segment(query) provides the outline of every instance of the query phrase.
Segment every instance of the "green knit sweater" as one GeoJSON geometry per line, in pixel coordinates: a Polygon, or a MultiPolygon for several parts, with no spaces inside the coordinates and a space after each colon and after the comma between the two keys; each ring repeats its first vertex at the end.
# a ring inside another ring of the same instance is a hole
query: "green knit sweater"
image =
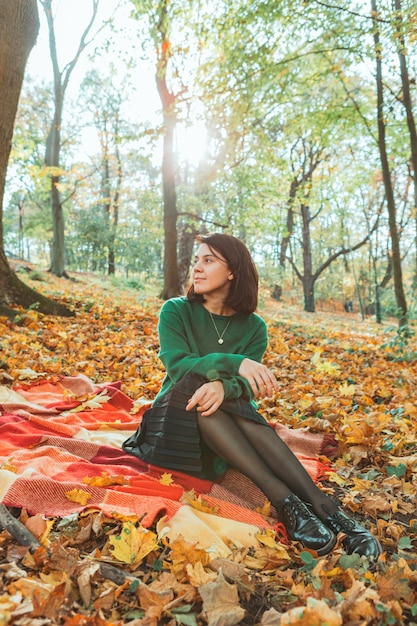
{"type": "Polygon", "coordinates": [[[265,321],[255,313],[248,316],[237,312],[231,317],[213,314],[214,321],[221,335],[230,319],[232,319],[223,337],[224,343],[220,345],[212,320],[208,311],[198,302],[189,302],[184,296],[166,301],[161,309],[158,327],[160,346],[159,356],[166,370],[166,375],[157,397],[159,398],[188,373],[200,374],[209,381],[222,380],[226,401],[241,397],[250,401],[256,407],[251,389],[247,381],[237,374],[244,357],[260,362],[267,346],[267,333],[265,321]]]}

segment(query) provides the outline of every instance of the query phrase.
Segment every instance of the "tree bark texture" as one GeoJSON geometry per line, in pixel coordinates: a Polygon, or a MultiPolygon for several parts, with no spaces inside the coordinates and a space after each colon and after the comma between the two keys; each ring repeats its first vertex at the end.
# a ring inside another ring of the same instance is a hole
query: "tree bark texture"
{"type": "MultiPolygon", "coordinates": [[[[36,40],[39,28],[39,21],[36,0],[0,0],[0,136],[0,206],[2,207],[7,166],[10,152],[14,125],[24,74],[26,63],[30,52],[36,40]]],[[[2,220],[0,220],[0,238],[3,242],[2,220]]]]}
{"type": "Polygon", "coordinates": [[[44,0],[43,5],[48,24],[50,51],[53,69],[54,85],[54,117],[48,135],[45,156],[45,165],[51,168],[50,183],[50,194],[53,234],[50,263],[50,271],[58,277],[65,277],[65,244],[64,235],[65,229],[63,208],[59,189],[60,175],[59,175],[62,119],[64,92],[61,75],[59,71],[51,0],[44,0]]]}
{"type": "MultiPolygon", "coordinates": [[[[396,38],[398,55],[399,59],[402,88],[402,100],[406,113],[407,123],[409,134],[411,153],[411,163],[413,171],[414,199],[414,209],[417,210],[417,129],[413,109],[413,105],[410,86],[410,77],[407,62],[407,53],[401,15],[402,15],[402,0],[395,0],[396,20],[396,38]]],[[[416,262],[414,282],[417,286],[417,217],[416,220],[416,227],[415,248],[416,262]]]]}
{"type": "MultiPolygon", "coordinates": [[[[384,111],[384,98],[382,72],[382,60],[380,39],[377,20],[374,20],[374,43],[376,62],[377,111],[378,137],[378,145],[380,156],[383,180],[387,203],[391,243],[391,248],[395,295],[396,299],[396,304],[399,311],[399,325],[402,326],[407,323],[407,306],[403,284],[400,247],[396,213],[396,206],[393,187],[389,165],[386,142],[386,133],[384,111]]],[[[376,0],[371,0],[371,7],[373,16],[377,15],[377,7],[376,0]]]]}
{"type": "Polygon", "coordinates": [[[312,267],[312,253],[311,244],[310,223],[311,219],[310,214],[310,209],[308,204],[301,204],[302,226],[303,256],[303,278],[302,282],[303,286],[304,302],[304,310],[307,312],[315,312],[314,282],[312,267]]]}
{"type": "Polygon", "coordinates": [[[51,256],[50,271],[58,277],[67,277],[65,269],[65,234],[64,213],[59,188],[60,172],[61,133],[64,99],[70,77],[81,53],[87,45],[86,38],[96,18],[99,0],[92,0],[92,14],[89,22],[81,37],[77,51],[72,61],[67,64],[62,72],[59,67],[56,43],[54,20],[52,12],[52,0],[40,0],[44,10],[48,25],[50,54],[53,70],[54,98],[54,117],[48,135],[45,157],[45,165],[51,168],[50,182],[51,186],[50,196],[53,227],[53,238],[51,250],[51,256]]]}
{"type": "Polygon", "coordinates": [[[162,106],[164,126],[163,153],[162,170],[164,215],[163,219],[164,231],[164,284],[161,296],[165,300],[181,294],[181,288],[178,267],[178,257],[177,246],[178,242],[177,223],[177,201],[175,176],[176,172],[176,163],[174,147],[174,137],[176,125],[176,96],[169,91],[167,83],[167,69],[170,56],[170,44],[168,36],[167,11],[168,5],[167,0],[162,0],[160,11],[160,18],[157,29],[161,39],[158,55],[156,78],[156,83],[162,106]]]}
{"type": "Polygon", "coordinates": [[[39,28],[39,20],[36,0],[0,0],[0,156],[0,314],[12,319],[17,314],[11,307],[16,304],[27,308],[37,303],[41,312],[63,315],[71,315],[70,311],[64,306],[49,300],[20,281],[9,265],[4,250],[2,225],[4,189],[8,162],[13,134],[14,125],[27,59],[36,39],[39,28]]]}

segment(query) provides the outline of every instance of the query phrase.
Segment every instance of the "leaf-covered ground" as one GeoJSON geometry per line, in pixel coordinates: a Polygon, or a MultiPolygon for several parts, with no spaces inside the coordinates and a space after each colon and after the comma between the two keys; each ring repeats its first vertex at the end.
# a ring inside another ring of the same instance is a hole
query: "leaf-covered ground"
{"type": "MultiPolygon", "coordinates": [[[[45,519],[19,511],[11,511],[39,539],[40,547],[29,549],[20,545],[7,531],[0,532],[0,624],[41,626],[50,624],[104,626],[108,624],[155,625],[160,624],[259,625],[268,626],[295,624],[310,626],[417,624],[417,338],[399,334],[394,323],[377,325],[354,314],[318,313],[311,316],[264,298],[261,312],[269,324],[270,344],[266,360],[279,379],[280,393],[260,406],[265,416],[291,426],[336,434],[339,445],[332,472],[322,487],[342,500],[346,510],[375,529],[385,552],[374,567],[364,557],[348,556],[338,546],[331,555],[318,559],[293,545],[286,547],[267,536],[257,549],[248,550],[237,545],[230,560],[210,560],[210,554],[182,541],[160,542],[151,530],[143,533],[138,520],[109,519],[96,511],[61,519],[45,519]],[[128,564],[111,548],[127,531],[140,556],[128,564]]],[[[47,274],[41,282],[24,279],[45,294],[60,298],[77,312],[74,318],[45,317],[34,310],[19,315],[13,325],[0,318],[0,383],[8,385],[40,376],[85,374],[95,382],[123,381],[122,390],[134,399],[154,397],[164,373],[158,360],[156,324],[160,301],[133,290],[121,290],[86,276],[73,281],[57,280],[47,274]]]]}

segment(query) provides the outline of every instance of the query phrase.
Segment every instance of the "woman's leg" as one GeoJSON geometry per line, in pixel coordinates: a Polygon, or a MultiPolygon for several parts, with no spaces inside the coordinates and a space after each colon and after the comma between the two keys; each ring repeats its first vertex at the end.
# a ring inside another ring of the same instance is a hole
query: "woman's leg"
{"type": "MultiPolygon", "coordinates": [[[[280,520],[284,523],[289,537],[295,541],[299,541],[307,548],[315,550],[319,555],[328,553],[335,546],[336,538],[332,531],[298,498],[281,478],[276,476],[264,461],[251,441],[247,437],[233,416],[218,409],[214,414],[204,418],[198,413],[198,422],[201,437],[214,452],[225,459],[227,463],[248,477],[260,488],[276,509],[280,520]]],[[[259,425],[259,429],[272,432],[270,427],[259,425]]]]}
{"type": "Polygon", "coordinates": [[[219,410],[209,417],[198,416],[200,434],[213,451],[222,457],[232,466],[250,478],[261,489],[276,508],[283,519],[291,538],[301,541],[307,547],[312,547],[321,555],[331,550],[334,544],[334,538],[325,535],[322,522],[335,533],[344,533],[343,545],[348,553],[356,552],[376,559],[382,551],[379,541],[367,530],[343,512],[337,503],[318,488],[297,458],[272,428],[219,410]],[[311,515],[303,503],[310,503],[316,515],[311,515]]]}
{"type": "MultiPolygon", "coordinates": [[[[276,476],[258,452],[253,442],[249,440],[233,416],[220,410],[205,418],[198,414],[198,421],[200,434],[210,448],[230,465],[251,479],[263,492],[272,503],[282,501],[291,493],[291,489],[281,480],[276,476]]],[[[269,428],[259,425],[260,429],[270,430],[269,428]]]]}
{"type": "Polygon", "coordinates": [[[338,504],[318,487],[300,462],[291,450],[273,429],[236,415],[232,417],[240,429],[276,477],[285,482],[288,488],[302,500],[311,505],[315,513],[319,518],[324,519],[331,513],[338,509],[338,504]]]}
{"type": "Polygon", "coordinates": [[[289,448],[274,431],[270,432],[263,426],[239,416],[235,416],[236,423],[255,448],[263,457],[265,462],[278,477],[282,477],[286,484],[302,501],[311,504],[315,514],[319,518],[336,534],[341,533],[345,535],[342,543],[348,553],[356,552],[376,559],[382,551],[379,541],[370,532],[344,513],[336,502],[317,487],[307,472],[289,448]]]}

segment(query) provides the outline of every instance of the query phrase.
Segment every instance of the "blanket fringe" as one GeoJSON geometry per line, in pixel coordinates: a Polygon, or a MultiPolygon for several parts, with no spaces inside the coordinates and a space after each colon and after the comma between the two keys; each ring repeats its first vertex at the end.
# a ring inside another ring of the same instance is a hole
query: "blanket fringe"
{"type": "Polygon", "coordinates": [[[274,532],[275,530],[277,540],[280,542],[288,545],[290,542],[287,531],[285,525],[281,522],[279,522],[274,525],[274,532]]]}
{"type": "Polygon", "coordinates": [[[334,434],[328,433],[324,433],[320,451],[320,455],[326,456],[327,458],[332,459],[338,456],[338,443],[336,438],[334,434]]]}

